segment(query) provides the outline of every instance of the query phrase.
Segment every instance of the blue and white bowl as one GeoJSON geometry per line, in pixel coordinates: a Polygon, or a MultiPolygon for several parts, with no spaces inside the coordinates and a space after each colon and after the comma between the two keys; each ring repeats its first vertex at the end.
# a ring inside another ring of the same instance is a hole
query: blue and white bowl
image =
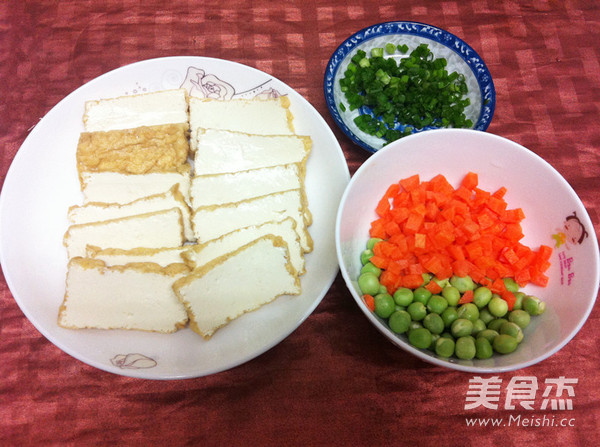
{"type": "MultiPolygon", "coordinates": [[[[405,57],[419,45],[425,43],[436,57],[444,57],[448,63],[447,68],[449,72],[455,71],[464,74],[469,91],[468,96],[471,103],[464,112],[473,123],[473,129],[482,131],[486,130],[492,119],[495,106],[495,90],[491,74],[481,57],[464,41],[450,33],[434,26],[416,22],[396,21],[373,25],[358,32],[346,39],[332,55],[326,69],[324,81],[324,92],[328,108],[336,123],[351,140],[369,152],[377,152],[384,144],[384,140],[368,134],[358,129],[353,120],[359,115],[359,110],[350,111],[347,106],[345,111],[340,110],[340,103],[346,103],[344,95],[340,88],[339,82],[356,52],[360,49],[369,54],[372,48],[383,47],[388,43],[399,45],[407,44],[409,51],[404,55],[400,53],[386,57],[405,57]]],[[[434,129],[434,127],[426,127],[413,132],[434,129]]],[[[404,125],[400,124],[396,127],[401,130],[404,125]]]]}

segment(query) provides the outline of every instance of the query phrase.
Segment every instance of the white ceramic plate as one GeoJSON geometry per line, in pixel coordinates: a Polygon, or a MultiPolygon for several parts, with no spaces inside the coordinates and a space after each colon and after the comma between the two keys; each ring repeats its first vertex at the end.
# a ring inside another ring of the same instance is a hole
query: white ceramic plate
{"type": "Polygon", "coordinates": [[[197,377],[219,372],[249,361],[274,346],[294,331],[313,311],[327,292],[338,271],[334,237],[336,210],[349,178],[349,171],[341,149],[331,130],[316,110],[301,96],[286,84],[259,70],[233,62],[203,57],[170,57],[143,61],[111,71],[82,86],[57,104],[33,129],[18,152],[8,172],[0,199],[0,259],[6,280],[15,299],[26,316],[43,335],[62,350],[85,363],[106,371],[134,377],[157,379],[175,379],[197,377]],[[187,328],[172,335],[131,331],[69,330],[57,326],[58,310],[63,298],[67,259],[62,242],[67,226],[67,208],[82,201],[76,170],[75,155],[79,133],[83,131],[82,118],[86,100],[176,88],[183,86],[194,96],[226,98],[264,96],[281,94],[289,96],[296,134],[311,135],[314,146],[307,164],[306,191],[314,221],[310,229],[314,242],[314,251],[306,256],[306,273],[302,278],[302,295],[294,297],[284,296],[256,311],[247,314],[221,329],[208,342],[187,328]]]}

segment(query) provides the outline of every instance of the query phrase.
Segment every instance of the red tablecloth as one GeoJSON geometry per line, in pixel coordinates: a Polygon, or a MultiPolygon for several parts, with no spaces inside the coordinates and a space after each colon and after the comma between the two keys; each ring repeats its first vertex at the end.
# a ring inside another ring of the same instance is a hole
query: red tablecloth
{"type": "MultiPolygon", "coordinates": [[[[294,333],[258,358],[228,371],[202,378],[178,381],[153,381],[128,378],[99,371],[61,352],[31,325],[14,300],[4,278],[0,276],[0,445],[478,445],[596,445],[600,436],[600,348],[600,312],[596,307],[584,327],[566,347],[547,360],[523,370],[500,374],[502,392],[498,409],[468,408],[466,397],[472,375],[432,366],[393,346],[377,332],[360,312],[339,276],[317,309],[294,333]],[[512,378],[536,378],[540,384],[564,377],[573,392],[571,409],[539,410],[543,403],[542,386],[535,397],[534,410],[505,408],[506,387],[512,378]]],[[[325,66],[334,49],[352,33],[371,24],[391,20],[414,20],[441,27],[464,39],[483,57],[494,78],[497,95],[496,111],[489,131],[521,143],[551,163],[573,187],[586,206],[598,235],[600,218],[600,4],[591,0],[483,1],[347,1],[314,0],[281,2],[231,0],[227,2],[159,1],[10,1],[0,2],[0,185],[29,130],[61,99],[86,82],[110,70],[135,61],[164,56],[197,55],[232,60],[268,72],[297,90],[321,113],[339,140],[352,174],[369,156],[336,128],[325,106],[322,85],[325,66]]]]}

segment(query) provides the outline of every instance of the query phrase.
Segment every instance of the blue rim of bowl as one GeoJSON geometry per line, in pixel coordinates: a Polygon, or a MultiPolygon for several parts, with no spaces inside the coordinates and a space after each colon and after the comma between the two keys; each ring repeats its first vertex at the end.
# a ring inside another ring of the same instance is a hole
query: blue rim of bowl
{"type": "MultiPolygon", "coordinates": [[[[331,57],[326,67],[324,79],[324,93],[328,109],[337,125],[353,142],[370,152],[378,152],[375,148],[365,142],[347,127],[341,116],[334,98],[334,82],[338,69],[347,56],[359,45],[376,37],[401,34],[424,37],[447,47],[456,53],[471,69],[477,81],[481,94],[481,109],[479,117],[472,129],[484,131],[488,128],[494,113],[496,97],[495,90],[491,74],[483,60],[472,47],[458,37],[446,31],[434,26],[419,22],[405,21],[391,21],[377,24],[367,27],[355,33],[340,44],[331,57]]],[[[415,133],[425,131],[434,128],[418,129],[415,133]]]]}

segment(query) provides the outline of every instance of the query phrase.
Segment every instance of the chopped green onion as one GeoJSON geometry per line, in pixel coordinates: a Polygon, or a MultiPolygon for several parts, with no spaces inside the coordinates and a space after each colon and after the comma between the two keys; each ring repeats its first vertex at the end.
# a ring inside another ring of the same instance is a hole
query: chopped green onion
{"type": "Polygon", "coordinates": [[[398,59],[392,57],[384,58],[384,49],[389,56],[397,50],[405,54],[409,49],[406,44],[396,46],[388,42],[384,47],[371,48],[370,57],[362,50],[358,50],[339,83],[350,110],[360,109],[359,116],[354,120],[357,127],[364,132],[385,139],[385,144],[425,127],[472,127],[474,123],[466,117],[464,110],[471,103],[467,96],[468,90],[464,74],[454,72],[450,73],[446,70],[447,62],[445,58],[436,58],[426,44],[419,45],[406,57],[398,59]]]}
{"type": "Polygon", "coordinates": [[[375,58],[376,57],[383,57],[383,48],[377,47],[379,48],[375,48],[371,49],[371,57],[375,58]]]}

